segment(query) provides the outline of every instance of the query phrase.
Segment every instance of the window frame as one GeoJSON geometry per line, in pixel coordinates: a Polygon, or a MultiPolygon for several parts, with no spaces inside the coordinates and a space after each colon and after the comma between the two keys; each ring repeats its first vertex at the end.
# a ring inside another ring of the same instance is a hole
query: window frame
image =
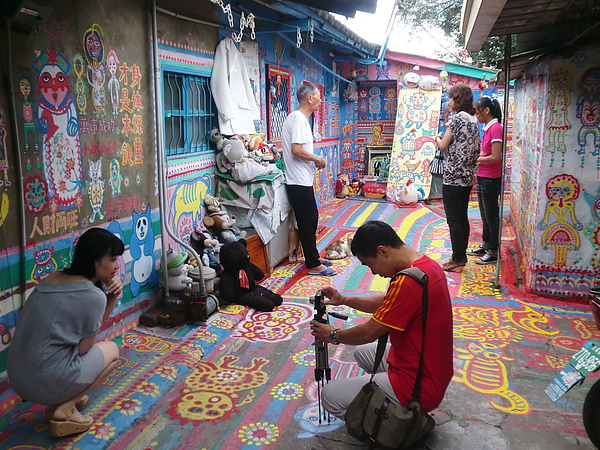
{"type": "Polygon", "coordinates": [[[164,132],[162,137],[166,156],[196,155],[213,151],[210,144],[210,132],[214,125],[216,107],[215,107],[210,88],[210,76],[191,71],[178,70],[170,67],[164,67],[162,73],[163,117],[164,132]]]}

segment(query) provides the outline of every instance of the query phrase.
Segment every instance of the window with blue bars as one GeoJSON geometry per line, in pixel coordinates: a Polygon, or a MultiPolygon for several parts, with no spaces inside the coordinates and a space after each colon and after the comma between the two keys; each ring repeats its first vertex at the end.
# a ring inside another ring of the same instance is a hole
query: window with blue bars
{"type": "Polygon", "coordinates": [[[213,122],[215,108],[213,104],[208,77],[165,71],[163,75],[164,90],[165,147],[167,156],[171,156],[201,152],[210,150],[210,142],[209,137],[213,122]]]}

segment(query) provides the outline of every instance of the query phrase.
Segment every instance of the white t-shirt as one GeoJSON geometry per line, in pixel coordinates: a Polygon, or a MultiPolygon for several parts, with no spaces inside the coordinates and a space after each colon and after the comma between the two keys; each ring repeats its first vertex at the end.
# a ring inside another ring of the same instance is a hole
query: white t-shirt
{"type": "Polygon", "coordinates": [[[290,185],[313,186],[316,169],[313,162],[302,160],[293,156],[292,151],[292,143],[301,144],[303,149],[308,152],[314,154],[313,143],[313,137],[309,122],[302,111],[296,110],[287,117],[284,123],[282,131],[282,137],[283,159],[285,166],[285,170],[286,184],[290,185]]]}

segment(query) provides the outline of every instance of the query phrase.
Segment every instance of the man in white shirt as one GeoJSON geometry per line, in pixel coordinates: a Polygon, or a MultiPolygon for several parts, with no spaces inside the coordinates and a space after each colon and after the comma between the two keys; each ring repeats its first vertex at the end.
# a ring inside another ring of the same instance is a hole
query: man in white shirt
{"type": "Polygon", "coordinates": [[[308,119],[312,113],[318,110],[321,104],[321,95],[317,87],[313,83],[305,82],[297,90],[296,95],[300,105],[298,109],[290,114],[283,125],[282,136],[283,160],[285,165],[286,191],[291,205],[295,214],[300,241],[303,249],[306,266],[310,275],[334,276],[335,274],[331,268],[331,262],[327,260],[321,260],[316,244],[316,233],[319,216],[313,186],[316,169],[324,169],[327,161],[314,153],[313,144],[313,136],[308,119]]]}

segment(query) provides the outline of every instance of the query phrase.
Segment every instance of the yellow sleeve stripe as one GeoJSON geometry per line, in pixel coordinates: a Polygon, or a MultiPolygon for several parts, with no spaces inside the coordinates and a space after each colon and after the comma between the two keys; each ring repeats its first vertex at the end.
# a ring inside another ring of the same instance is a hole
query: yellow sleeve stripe
{"type": "Polygon", "coordinates": [[[380,306],[377,311],[377,317],[384,317],[390,310],[393,306],[400,290],[406,277],[402,276],[403,277],[399,277],[391,283],[387,291],[383,302],[380,306]]]}
{"type": "Polygon", "coordinates": [[[396,327],[389,324],[381,321],[374,317],[371,318],[378,323],[387,327],[390,328],[401,331],[405,331],[405,329],[403,328],[396,327]]]}

